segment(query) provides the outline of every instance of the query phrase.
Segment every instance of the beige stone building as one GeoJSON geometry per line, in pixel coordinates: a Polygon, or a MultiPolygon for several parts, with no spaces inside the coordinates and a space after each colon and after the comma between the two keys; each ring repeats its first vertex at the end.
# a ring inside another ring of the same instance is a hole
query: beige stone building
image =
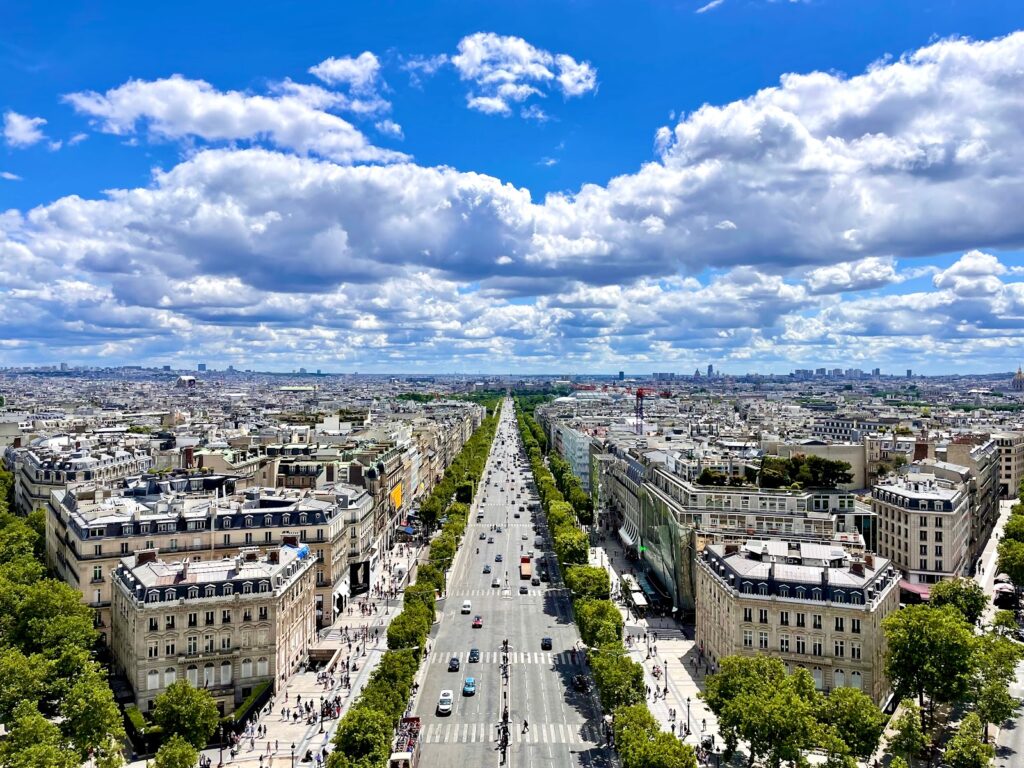
{"type": "Polygon", "coordinates": [[[799,667],[809,670],[819,691],[851,686],[864,691],[879,705],[890,695],[890,686],[884,675],[885,641],[880,622],[899,607],[899,575],[888,560],[873,556],[855,557],[841,547],[804,542],[751,540],[744,544],[710,544],[696,559],[696,642],[713,664],[727,656],[767,654],[780,659],[791,671],[799,667]]]}
{"type": "Polygon", "coordinates": [[[339,483],[315,490],[252,488],[236,493],[231,477],[193,474],[161,479],[144,477],[116,491],[91,485],[53,493],[47,509],[46,545],[48,562],[60,578],[80,590],[86,603],[96,611],[97,626],[104,635],[110,630],[113,573],[122,558],[141,549],[157,549],[166,556],[198,562],[231,557],[247,546],[279,547],[289,537],[310,547],[314,564],[315,608],[320,625],[327,625],[343,609],[350,594],[349,564],[368,560],[373,538],[373,498],[363,489],[339,483]]]}
{"type": "Polygon", "coordinates": [[[123,559],[113,573],[113,616],[110,645],[116,667],[126,675],[140,709],[150,710],[157,696],[176,680],[185,679],[194,686],[210,690],[223,714],[231,712],[262,680],[274,680],[295,670],[306,656],[310,644],[316,639],[314,588],[315,559],[306,545],[271,548],[262,553],[257,547],[242,549],[236,556],[200,562],[160,560],[156,550],[144,550],[123,559]]]}
{"type": "Polygon", "coordinates": [[[921,471],[903,476],[889,478],[872,488],[872,506],[879,523],[878,554],[889,559],[904,573],[905,587],[924,596],[928,593],[927,585],[966,574],[969,565],[971,526],[971,507],[969,486],[963,482],[942,478],[921,471]]]}
{"type": "Polygon", "coordinates": [[[1000,455],[1000,496],[1005,499],[1013,499],[1017,496],[1021,480],[1024,475],[1024,432],[997,432],[990,436],[997,441],[1000,455]]]}

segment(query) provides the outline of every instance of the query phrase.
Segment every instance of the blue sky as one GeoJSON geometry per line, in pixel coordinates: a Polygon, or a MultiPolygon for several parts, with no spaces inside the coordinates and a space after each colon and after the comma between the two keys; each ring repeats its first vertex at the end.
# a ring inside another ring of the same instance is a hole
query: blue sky
{"type": "Polygon", "coordinates": [[[706,360],[738,373],[832,364],[929,370],[1007,370],[1024,356],[1024,301],[1021,210],[1022,61],[1024,8],[1019,2],[726,0],[700,13],[702,2],[577,2],[292,4],[186,3],[171,5],[63,3],[57,12],[26,5],[0,10],[0,257],[0,363],[146,363],[190,366],[199,359],[267,369],[548,371],[691,370],[706,360]]]}

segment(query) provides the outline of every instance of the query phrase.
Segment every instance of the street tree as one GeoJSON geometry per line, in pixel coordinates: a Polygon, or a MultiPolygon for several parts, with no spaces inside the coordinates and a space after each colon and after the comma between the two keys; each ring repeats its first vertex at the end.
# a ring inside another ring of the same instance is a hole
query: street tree
{"type": "Polygon", "coordinates": [[[973,664],[974,636],[969,625],[957,611],[949,607],[936,608],[926,605],[912,605],[885,618],[882,625],[889,646],[886,661],[886,673],[899,695],[914,693],[922,707],[926,696],[933,702],[950,702],[962,699],[967,691],[973,664]]]}
{"type": "Polygon", "coordinates": [[[566,568],[565,579],[566,583],[575,599],[584,598],[607,600],[610,596],[610,579],[608,573],[604,568],[586,565],[577,565],[566,568]]]}
{"type": "Polygon", "coordinates": [[[43,717],[34,701],[23,701],[15,709],[12,718],[8,723],[8,733],[6,739],[0,742],[0,764],[7,768],[78,768],[81,761],[75,750],[69,749],[57,726],[43,717]]]}
{"type": "Polygon", "coordinates": [[[974,661],[970,684],[969,697],[974,704],[983,726],[983,738],[987,743],[989,723],[999,723],[1013,715],[1017,708],[1017,702],[1009,693],[1009,687],[1015,678],[1017,666],[1024,658],[1024,650],[1017,642],[992,631],[974,638],[974,661]]]}
{"type": "Polygon", "coordinates": [[[912,765],[915,757],[922,752],[928,742],[922,729],[921,712],[920,707],[911,698],[905,698],[900,705],[900,714],[893,723],[893,734],[888,741],[888,752],[903,758],[912,765]]]}
{"type": "Polygon", "coordinates": [[[982,737],[982,726],[977,714],[971,713],[966,716],[957,731],[950,739],[945,750],[944,761],[949,768],[985,768],[990,765],[994,752],[993,747],[983,742],[982,737]]]}
{"type": "Polygon", "coordinates": [[[1024,584],[1024,541],[1020,541],[1003,538],[999,543],[997,549],[997,571],[1007,574],[1018,591],[1024,584]]]}
{"type": "Polygon", "coordinates": [[[388,649],[399,649],[417,647],[421,650],[431,625],[431,618],[427,609],[423,607],[421,603],[410,603],[389,623],[386,633],[388,649]]]}
{"type": "Polygon", "coordinates": [[[848,746],[851,753],[862,759],[867,759],[873,752],[883,731],[886,718],[870,698],[860,690],[847,687],[841,687],[834,690],[824,698],[819,718],[824,723],[832,727],[840,739],[848,746]]]}
{"type": "MultiPolygon", "coordinates": [[[[333,741],[339,752],[351,761],[364,761],[369,765],[380,765],[386,763],[390,753],[393,727],[389,718],[383,713],[364,706],[357,706],[341,719],[333,741]]],[[[336,764],[329,761],[329,768],[336,764]]]]}
{"type": "Polygon", "coordinates": [[[49,662],[39,654],[27,656],[16,648],[1,648],[0,653],[0,722],[9,722],[17,705],[23,701],[39,701],[43,698],[51,671],[49,662]]]}
{"type": "Polygon", "coordinates": [[[155,699],[153,721],[161,727],[167,736],[178,734],[198,750],[204,748],[218,726],[219,716],[215,701],[207,690],[194,688],[187,680],[177,680],[155,699]]]}
{"type": "Polygon", "coordinates": [[[1011,514],[1004,526],[1002,536],[1003,540],[1008,540],[1024,542],[1024,514],[1015,513],[1011,514]]]}
{"type": "Polygon", "coordinates": [[[618,643],[599,648],[590,654],[589,661],[598,690],[601,703],[605,711],[611,711],[620,706],[636,704],[645,700],[646,694],[642,666],[631,660],[622,645],[618,643]]]}
{"type": "Polygon", "coordinates": [[[1015,615],[1012,610],[999,610],[995,612],[989,628],[993,632],[999,635],[1004,636],[1012,635],[1016,631],[1018,627],[1015,615]]]}
{"type": "Polygon", "coordinates": [[[938,608],[948,605],[956,609],[970,625],[976,625],[987,607],[989,600],[981,586],[972,579],[961,578],[939,582],[931,587],[929,605],[938,608]]]}
{"type": "Polygon", "coordinates": [[[75,678],[60,704],[60,712],[63,718],[61,725],[63,732],[74,744],[83,760],[92,752],[96,752],[109,745],[111,740],[123,740],[125,735],[121,714],[114,699],[112,691],[99,665],[90,661],[82,673],[75,678]]]}
{"type": "Polygon", "coordinates": [[[184,738],[179,735],[173,735],[161,745],[154,759],[154,768],[193,768],[197,763],[199,756],[198,750],[184,738]]]}
{"type": "Polygon", "coordinates": [[[573,564],[585,565],[588,561],[589,553],[589,539],[583,531],[566,526],[555,531],[554,540],[554,548],[560,562],[565,566],[573,564]]]}

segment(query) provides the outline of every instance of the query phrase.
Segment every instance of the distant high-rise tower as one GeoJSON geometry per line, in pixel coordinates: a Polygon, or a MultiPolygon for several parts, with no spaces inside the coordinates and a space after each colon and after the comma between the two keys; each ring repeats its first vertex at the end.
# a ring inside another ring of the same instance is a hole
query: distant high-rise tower
{"type": "Polygon", "coordinates": [[[714,376],[714,368],[712,364],[708,364],[707,369],[707,377],[709,378],[713,378],[714,376]]]}
{"type": "Polygon", "coordinates": [[[881,375],[880,372],[880,368],[877,367],[872,370],[872,374],[874,377],[878,377],[881,375]]]}
{"type": "Polygon", "coordinates": [[[908,368],[906,371],[906,377],[908,378],[912,378],[913,374],[912,369],[908,368]]]}
{"type": "Polygon", "coordinates": [[[206,372],[207,370],[207,364],[205,363],[199,363],[197,366],[197,370],[200,372],[206,372]]]}
{"type": "Polygon", "coordinates": [[[618,373],[618,380],[620,381],[624,381],[625,376],[624,375],[624,371],[620,370],[618,373]]]}

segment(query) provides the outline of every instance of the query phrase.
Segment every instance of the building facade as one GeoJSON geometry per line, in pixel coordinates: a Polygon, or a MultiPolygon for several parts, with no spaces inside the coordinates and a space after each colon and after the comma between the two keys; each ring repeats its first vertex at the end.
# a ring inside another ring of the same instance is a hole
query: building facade
{"type": "Polygon", "coordinates": [[[841,547],[780,540],[708,545],[696,561],[697,603],[696,640],[698,646],[714,665],[724,657],[734,655],[769,655],[780,659],[789,670],[806,669],[822,692],[849,686],[862,690],[881,706],[890,695],[890,685],[884,674],[885,640],[881,621],[899,608],[899,575],[888,560],[870,555],[858,558],[841,547]]]}
{"type": "Polygon", "coordinates": [[[144,550],[123,559],[111,576],[113,583],[111,649],[115,665],[127,677],[140,709],[151,710],[157,696],[179,678],[209,691],[223,714],[230,713],[260,681],[274,680],[299,668],[316,636],[314,601],[314,559],[306,545],[267,549],[245,548],[233,557],[199,562],[159,560],[156,550],[144,550]]]}

